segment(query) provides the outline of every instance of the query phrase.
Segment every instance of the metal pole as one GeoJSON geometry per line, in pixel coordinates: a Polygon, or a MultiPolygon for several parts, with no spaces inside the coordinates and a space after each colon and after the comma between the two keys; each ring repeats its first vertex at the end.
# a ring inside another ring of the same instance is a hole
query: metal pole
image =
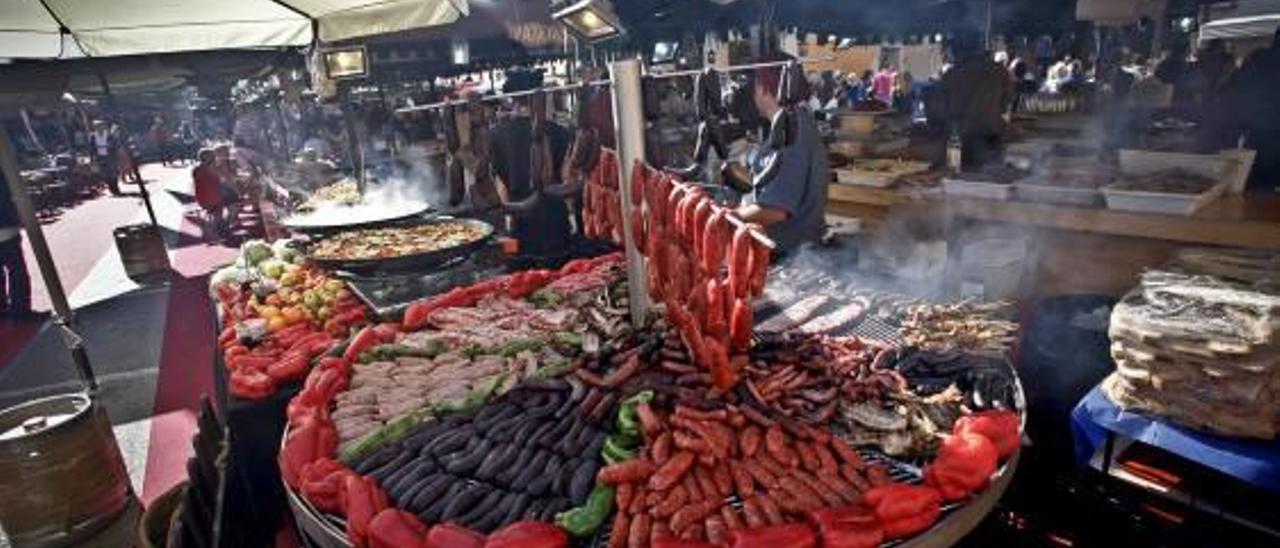
{"type": "Polygon", "coordinates": [[[82,341],[70,329],[73,319],[73,314],[39,221],[18,167],[17,157],[8,132],[0,128],[0,167],[8,186],[12,201],[25,230],[53,308],[57,323],[64,329],[64,339],[72,353],[81,379],[92,392],[97,386],[95,376],[84,353],[82,341]]]}
{"type": "Polygon", "coordinates": [[[640,199],[630,195],[630,182],[635,162],[645,160],[645,126],[641,80],[642,65],[638,59],[628,59],[614,62],[609,65],[613,85],[612,90],[614,125],[616,129],[619,172],[619,183],[623,215],[623,233],[627,264],[629,303],[633,325],[642,325],[648,314],[650,304],[647,293],[647,279],[643,259],[637,248],[629,219],[633,201],[640,199]]]}

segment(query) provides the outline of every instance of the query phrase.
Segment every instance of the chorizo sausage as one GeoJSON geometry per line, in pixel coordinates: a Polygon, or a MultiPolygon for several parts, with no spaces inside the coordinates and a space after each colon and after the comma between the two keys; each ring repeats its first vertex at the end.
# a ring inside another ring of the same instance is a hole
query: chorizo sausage
{"type": "Polygon", "coordinates": [[[671,458],[674,442],[671,432],[663,432],[655,439],[651,448],[651,454],[654,462],[660,465],[665,463],[671,458]]]}
{"type": "Polygon", "coordinates": [[[754,481],[751,475],[745,468],[741,461],[735,460],[730,460],[728,465],[734,488],[740,497],[745,498],[751,496],[754,492],[754,481]]]}
{"type": "Polygon", "coordinates": [[[658,435],[662,430],[662,422],[649,403],[642,403],[636,406],[637,416],[641,424],[644,433],[651,438],[658,435]]]}
{"type": "Polygon", "coordinates": [[[754,324],[754,313],[750,304],[744,298],[734,298],[730,311],[729,326],[730,346],[732,350],[739,352],[747,351],[750,347],[754,324]]]}
{"type": "Polygon", "coordinates": [[[659,518],[667,518],[684,506],[689,500],[686,490],[681,486],[677,485],[667,492],[664,497],[660,502],[653,506],[653,514],[659,518]]]}
{"type": "Polygon", "coordinates": [[[786,437],[781,427],[776,424],[766,431],[765,436],[765,446],[768,453],[772,457],[779,463],[788,468],[793,468],[798,465],[799,458],[792,449],[788,446],[786,437]]]}
{"type": "Polygon", "coordinates": [[[751,247],[753,242],[747,225],[740,225],[734,234],[731,241],[728,260],[729,266],[729,274],[728,279],[731,291],[735,298],[742,299],[749,297],[750,287],[751,247]]]}
{"type": "Polygon", "coordinates": [[[767,469],[759,460],[753,459],[749,459],[742,462],[742,467],[755,481],[765,488],[773,488],[777,486],[778,482],[777,476],[767,469]]]}
{"type": "Polygon", "coordinates": [[[731,531],[739,530],[745,528],[744,524],[741,517],[731,506],[726,505],[721,507],[720,514],[727,528],[731,531]]]}
{"type": "Polygon", "coordinates": [[[700,242],[701,252],[701,266],[709,275],[718,276],[726,252],[725,235],[727,211],[716,207],[714,212],[708,220],[702,234],[702,238],[700,242]]]}
{"type": "Polygon", "coordinates": [[[688,528],[702,521],[713,512],[717,511],[721,504],[721,501],[713,500],[687,505],[678,511],[671,517],[670,526],[673,531],[682,532],[688,528]]]}
{"type": "Polygon", "coordinates": [[[815,443],[813,449],[819,459],[819,468],[822,473],[831,475],[835,475],[839,473],[839,465],[830,449],[826,446],[820,443],[815,443]]]}
{"type": "Polygon", "coordinates": [[[632,520],[629,514],[625,512],[617,512],[610,531],[610,536],[608,548],[629,548],[630,529],[632,520]]]}
{"type": "Polygon", "coordinates": [[[705,498],[709,500],[720,498],[718,487],[711,477],[709,468],[700,465],[692,469],[693,476],[705,498]]]}
{"type": "Polygon", "coordinates": [[[779,525],[785,523],[785,519],[777,502],[769,494],[760,494],[757,498],[760,508],[764,515],[766,522],[770,525],[779,525]]]}
{"type": "Polygon", "coordinates": [[[754,425],[750,425],[743,429],[739,440],[740,450],[742,455],[747,458],[754,457],[758,451],[762,435],[760,429],[754,425]]]}
{"type": "Polygon", "coordinates": [[[821,462],[816,452],[811,444],[807,443],[797,443],[795,447],[800,459],[801,464],[807,471],[815,472],[821,469],[821,462]]]}
{"type": "Polygon", "coordinates": [[[647,548],[650,544],[652,527],[650,517],[646,514],[639,514],[632,519],[629,534],[629,548],[647,548]]]}
{"type": "Polygon", "coordinates": [[[717,514],[713,514],[704,520],[704,527],[707,540],[711,543],[717,545],[724,545],[728,542],[729,532],[727,525],[722,517],[717,514]]]}
{"type": "Polygon", "coordinates": [[[868,483],[873,487],[878,487],[886,485],[892,482],[887,468],[881,465],[874,465],[867,468],[866,473],[868,483]]]}
{"type": "Polygon", "coordinates": [[[601,483],[612,485],[642,481],[650,477],[654,472],[654,465],[646,459],[640,458],[606,466],[600,469],[596,479],[601,483]]]}
{"type": "Polygon", "coordinates": [[[680,451],[658,469],[649,479],[649,488],[655,491],[663,491],[678,483],[694,464],[695,455],[688,451],[680,451]]]}
{"type": "Polygon", "coordinates": [[[753,241],[753,245],[750,276],[750,294],[754,296],[762,295],[765,288],[770,258],[770,252],[763,245],[753,241]]]}
{"type": "Polygon", "coordinates": [[[710,469],[710,474],[717,489],[717,493],[722,497],[728,497],[734,491],[734,484],[729,467],[729,460],[721,460],[715,467],[710,469]]]}
{"type": "Polygon", "coordinates": [[[865,468],[861,455],[851,447],[842,439],[838,437],[832,437],[830,444],[836,455],[843,463],[850,465],[857,470],[861,470],[865,468]]]}
{"type": "Polygon", "coordinates": [[[767,526],[769,523],[759,501],[760,497],[758,496],[746,499],[743,503],[743,516],[745,520],[746,527],[753,529],[767,526]]]}

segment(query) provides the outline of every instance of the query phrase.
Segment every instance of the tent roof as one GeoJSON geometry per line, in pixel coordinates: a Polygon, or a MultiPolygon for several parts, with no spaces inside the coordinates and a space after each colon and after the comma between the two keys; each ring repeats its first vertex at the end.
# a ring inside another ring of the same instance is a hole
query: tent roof
{"type": "Polygon", "coordinates": [[[1213,39],[1229,39],[1269,37],[1280,27],[1280,13],[1230,18],[1211,21],[1200,26],[1200,40],[1205,41],[1213,39]]]}
{"type": "Polygon", "coordinates": [[[65,58],[85,55],[97,57],[221,49],[298,46],[309,45],[315,39],[327,42],[451,23],[469,12],[467,0],[125,0],[96,1],[76,0],[0,0],[0,58],[65,58]],[[64,39],[64,30],[70,34],[71,43],[64,39]]]}

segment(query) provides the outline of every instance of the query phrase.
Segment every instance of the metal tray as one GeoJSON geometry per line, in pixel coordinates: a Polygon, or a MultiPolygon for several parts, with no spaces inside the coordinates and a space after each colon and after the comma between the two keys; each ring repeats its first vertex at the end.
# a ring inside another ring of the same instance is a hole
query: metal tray
{"type": "MultiPolygon", "coordinates": [[[[292,216],[281,219],[280,224],[288,229],[305,233],[322,234],[345,230],[377,226],[415,218],[432,211],[432,207],[423,201],[418,203],[406,204],[401,209],[389,210],[380,215],[376,214],[357,218],[353,220],[332,222],[307,222],[306,217],[292,216]]],[[[349,207],[347,206],[333,206],[337,207],[349,207]]]]}
{"type": "Polygon", "coordinates": [[[467,224],[480,230],[484,234],[471,242],[427,252],[390,258],[358,259],[346,260],[324,259],[311,257],[312,262],[325,269],[358,273],[419,271],[437,268],[466,257],[485,246],[494,235],[495,230],[493,226],[483,221],[473,219],[435,218],[405,226],[418,226],[448,222],[467,224]]]}

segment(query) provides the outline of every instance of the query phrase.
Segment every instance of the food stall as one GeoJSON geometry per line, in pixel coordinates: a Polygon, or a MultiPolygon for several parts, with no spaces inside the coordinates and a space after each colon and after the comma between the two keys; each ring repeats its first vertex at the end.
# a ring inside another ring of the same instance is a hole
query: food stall
{"type": "MultiPolygon", "coordinates": [[[[281,221],[305,237],[245,245],[241,258],[210,280],[222,327],[219,375],[226,377],[229,404],[273,415],[272,486],[252,496],[270,502],[280,491],[306,544],[322,546],[394,546],[422,539],[459,547],[507,539],[602,546],[659,545],[664,537],[723,544],[731,535],[753,541],[809,538],[866,545],[949,546],[964,536],[995,506],[1017,467],[1026,404],[1008,353],[1017,326],[1005,304],[936,304],[841,282],[792,264],[770,265],[772,241],[699,186],[653,168],[633,151],[576,151],[582,162],[582,235],[595,244],[581,254],[530,270],[494,242],[495,228],[481,221],[416,211],[337,226],[281,221]]],[[[311,220],[340,205],[324,204],[300,217],[311,220]]],[[[637,143],[620,124],[619,148],[637,143]]],[[[261,431],[249,443],[264,444],[261,431]]]]}

